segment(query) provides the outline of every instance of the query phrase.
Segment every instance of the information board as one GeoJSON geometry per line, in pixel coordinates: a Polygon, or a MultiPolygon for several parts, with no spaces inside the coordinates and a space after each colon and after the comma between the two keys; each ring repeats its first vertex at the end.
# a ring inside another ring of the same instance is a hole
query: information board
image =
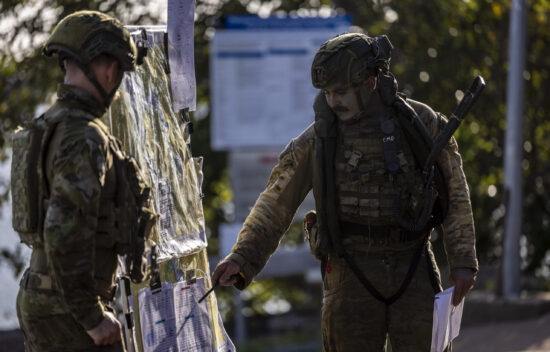
{"type": "Polygon", "coordinates": [[[217,29],[211,44],[211,56],[212,148],[219,150],[229,150],[238,148],[284,146],[294,137],[298,135],[312,122],[314,117],[312,106],[316,90],[311,84],[310,69],[313,58],[320,45],[332,37],[347,31],[350,24],[349,16],[338,16],[326,18],[269,18],[263,19],[253,16],[232,16],[225,19],[225,29],[217,29]]]}
{"type": "MultiPolygon", "coordinates": [[[[235,221],[243,223],[261,192],[264,191],[273,168],[277,164],[281,150],[276,150],[246,150],[234,151],[229,154],[229,163],[231,183],[234,196],[233,201],[235,208],[235,221]]],[[[315,209],[315,205],[312,192],[310,192],[296,213],[294,221],[301,222],[306,213],[310,210],[315,209]]]]}

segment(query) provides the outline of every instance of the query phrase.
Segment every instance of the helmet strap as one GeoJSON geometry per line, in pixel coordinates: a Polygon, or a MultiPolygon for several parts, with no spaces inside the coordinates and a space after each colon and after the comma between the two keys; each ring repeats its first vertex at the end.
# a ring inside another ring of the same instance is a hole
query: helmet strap
{"type": "MultiPolygon", "coordinates": [[[[96,88],[103,99],[103,104],[105,109],[108,109],[117,90],[120,83],[108,94],[98,81],[92,71],[88,66],[83,64],[79,61],[77,61],[78,66],[84,73],[88,79],[96,88]]],[[[122,77],[118,78],[121,82],[122,77]]]]}

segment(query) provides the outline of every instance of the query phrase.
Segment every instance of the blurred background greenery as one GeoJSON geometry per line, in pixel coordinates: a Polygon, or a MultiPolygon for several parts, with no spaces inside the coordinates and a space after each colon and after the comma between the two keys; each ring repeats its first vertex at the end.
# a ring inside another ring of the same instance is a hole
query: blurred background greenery
{"type": "MultiPolygon", "coordinates": [[[[195,59],[197,82],[197,111],[192,114],[195,130],[192,139],[193,155],[204,155],[204,205],[210,253],[215,257],[218,252],[218,225],[229,220],[232,197],[227,168],[227,153],[210,150],[209,63],[209,41],[225,15],[242,14],[310,16],[346,13],[351,15],[353,25],[361,28],[369,35],[387,34],[395,46],[391,69],[398,79],[399,89],[415,100],[419,100],[448,115],[452,112],[458,100],[475,75],[481,74],[488,84],[482,96],[455,136],[458,140],[470,188],[476,226],[478,254],[482,267],[488,267],[495,276],[480,280],[477,289],[499,293],[498,269],[502,253],[503,221],[506,213],[503,190],[503,161],[506,107],[506,87],[508,67],[508,28],[511,2],[502,0],[402,0],[398,1],[386,0],[196,0],[195,29],[195,59]]],[[[163,24],[167,20],[162,6],[152,6],[149,0],[33,1],[2,0],[0,8],[0,161],[8,159],[8,135],[17,125],[35,115],[39,106],[53,102],[56,82],[62,81],[62,74],[55,59],[47,60],[40,54],[40,46],[53,26],[59,19],[76,10],[95,9],[110,13],[130,25],[163,24]]],[[[531,291],[550,290],[550,201],[547,191],[550,187],[550,100],[546,97],[550,89],[550,0],[529,0],[527,4],[527,65],[523,75],[526,85],[523,163],[523,234],[520,248],[523,276],[521,289],[531,291]]],[[[286,316],[299,317],[301,311],[318,312],[320,305],[320,286],[305,284],[302,277],[290,277],[283,279],[267,279],[254,283],[244,295],[245,306],[243,312],[248,317],[249,325],[250,342],[243,350],[255,350],[254,334],[260,334],[266,323],[265,317],[286,316]]],[[[227,322],[233,317],[232,292],[228,289],[218,291],[220,307],[227,322]]],[[[16,273],[22,269],[18,254],[3,250],[0,257],[13,266],[16,273]]],[[[294,328],[288,323],[289,336],[319,334],[317,323],[311,330],[294,328]]],[[[291,235],[285,240],[288,245],[299,243],[302,235],[299,228],[293,227],[291,235]]],[[[439,263],[446,263],[440,238],[433,238],[439,263]]],[[[9,180],[0,180],[0,202],[7,200],[9,180]]]]}

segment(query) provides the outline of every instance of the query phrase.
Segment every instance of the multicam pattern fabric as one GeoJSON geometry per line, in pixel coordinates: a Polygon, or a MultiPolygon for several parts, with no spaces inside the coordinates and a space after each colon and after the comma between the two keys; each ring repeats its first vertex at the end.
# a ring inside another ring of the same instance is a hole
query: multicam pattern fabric
{"type": "Polygon", "coordinates": [[[38,205],[39,193],[39,184],[41,180],[37,180],[36,168],[31,167],[31,165],[40,165],[40,146],[45,130],[42,115],[29,123],[26,128],[20,127],[16,130],[12,139],[12,149],[13,153],[10,178],[11,182],[12,206],[12,223],[13,227],[18,233],[22,242],[30,246],[39,240],[38,232],[39,230],[39,217],[40,217],[38,205]]]}
{"type": "Polygon", "coordinates": [[[396,185],[400,190],[400,214],[404,215],[409,219],[415,219],[415,215],[419,214],[423,204],[420,189],[423,179],[421,172],[417,166],[412,152],[400,130],[398,122],[395,118],[390,118],[391,110],[384,115],[354,119],[339,123],[339,136],[337,144],[335,165],[336,185],[336,194],[338,201],[338,213],[340,221],[344,221],[376,226],[399,226],[394,216],[394,200],[397,192],[396,185]],[[399,161],[399,168],[394,175],[388,171],[384,160],[383,133],[380,126],[386,121],[396,126],[394,131],[397,157],[399,161]]]}
{"type": "Polygon", "coordinates": [[[90,352],[94,351],[115,352],[121,352],[124,350],[120,342],[109,346],[96,346],[87,334],[85,330],[79,327],[79,323],[75,320],[74,316],[66,311],[63,307],[63,302],[59,295],[52,295],[50,292],[42,290],[20,290],[17,299],[17,312],[21,329],[24,334],[26,351],[31,352],[66,352],[85,351],[90,352]]]}
{"type": "MultiPolygon", "coordinates": [[[[385,351],[386,337],[388,333],[393,351],[423,352],[430,350],[432,326],[434,288],[428,279],[430,267],[426,264],[428,259],[435,265],[435,261],[430,251],[429,255],[424,253],[409,287],[400,298],[388,307],[368,293],[343,259],[331,255],[329,259],[331,270],[325,274],[322,313],[323,344],[325,352],[357,351],[372,352],[385,351]]],[[[408,270],[412,255],[412,251],[386,252],[373,253],[357,252],[353,254],[358,267],[366,274],[373,285],[387,298],[397,291],[408,270]]],[[[439,282],[439,272],[436,270],[436,276],[439,282]]]]}
{"type": "Polygon", "coordinates": [[[97,117],[104,112],[93,96],[78,88],[60,84],[57,103],[46,112],[44,119],[58,122],[47,152],[45,173],[48,180],[50,195],[45,216],[42,243],[34,246],[29,271],[51,277],[51,288],[25,288],[23,281],[18,300],[18,311],[21,327],[25,334],[27,346],[30,350],[74,350],[95,346],[85,331],[96,327],[103,319],[106,302],[113,297],[99,297],[109,295],[109,291],[113,288],[117,264],[117,255],[114,248],[114,240],[109,233],[104,233],[98,225],[103,213],[99,205],[115,196],[115,180],[113,176],[113,159],[109,149],[108,140],[100,127],[101,122],[97,117]],[[65,340],[62,334],[68,335],[65,340]]]}
{"type": "MultiPolygon", "coordinates": [[[[245,276],[245,287],[264,266],[290,224],[297,208],[312,187],[315,132],[312,124],[299,136],[291,141],[282,153],[278,164],[273,170],[266,189],[260,196],[246,220],[231,254],[227,258],[239,263],[245,276]]],[[[477,270],[478,266],[476,257],[473,219],[468,187],[462,167],[462,162],[456,141],[452,139],[440,155],[440,159],[449,187],[450,209],[443,225],[445,231],[444,242],[450,268],[466,267],[477,270]]],[[[440,129],[442,116],[435,113],[425,104],[408,100],[428,129],[432,137],[436,136],[440,129]]],[[[350,243],[352,248],[356,243],[350,243]]]]}
{"type": "Polygon", "coordinates": [[[280,239],[288,228],[298,207],[311,189],[313,180],[313,151],[315,134],[314,126],[310,125],[301,135],[291,141],[281,154],[278,165],[273,169],[266,188],[261,194],[245,222],[231,253],[228,257],[240,264],[244,277],[244,284],[242,288],[246,287],[265,265],[267,261],[278,245],[280,239]]]}
{"type": "Polygon", "coordinates": [[[346,33],[330,39],[323,44],[317,52],[312,63],[311,70],[312,83],[315,88],[322,89],[328,85],[338,83],[344,86],[352,84],[358,84],[364,81],[370,70],[377,68],[386,71],[389,69],[390,54],[393,47],[386,36],[372,38],[362,33],[346,33]],[[379,46],[383,41],[383,49],[379,46]]]}
{"type": "Polygon", "coordinates": [[[50,36],[44,45],[43,51],[45,55],[49,56],[56,52],[63,51],[79,61],[85,65],[102,53],[107,53],[115,57],[119,62],[121,69],[125,71],[131,71],[135,70],[137,54],[137,49],[130,34],[118,20],[110,16],[100,12],[94,11],[79,11],[67,16],[58,23],[50,36]]]}

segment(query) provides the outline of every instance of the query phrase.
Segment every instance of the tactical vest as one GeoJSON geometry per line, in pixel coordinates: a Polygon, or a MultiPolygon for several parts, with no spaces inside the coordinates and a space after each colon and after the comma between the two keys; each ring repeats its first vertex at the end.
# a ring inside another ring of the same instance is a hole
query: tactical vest
{"type": "MultiPolygon", "coordinates": [[[[362,285],[378,300],[389,306],[402,296],[412,280],[422,254],[426,247],[429,232],[434,225],[441,222],[446,213],[448,192],[441,167],[437,162],[427,179],[418,165],[423,165],[432,146],[429,134],[414,110],[393,91],[392,99],[382,99],[389,101],[387,114],[371,118],[363,117],[357,121],[339,122],[328,106],[322,94],[318,94],[314,102],[316,135],[313,180],[313,189],[317,214],[308,213],[304,221],[312,253],[321,260],[322,268],[326,267],[329,253],[343,258],[362,285]],[[397,224],[403,229],[399,233],[406,238],[423,239],[415,250],[408,270],[399,288],[388,296],[383,295],[367,278],[343,246],[342,227],[348,225],[366,227],[368,232],[361,228],[361,235],[370,234],[371,225],[378,227],[377,232],[397,224]]],[[[439,286],[432,269],[430,277],[435,292],[439,292],[439,286]]]]}
{"type": "MultiPolygon", "coordinates": [[[[11,174],[12,209],[13,227],[18,233],[22,242],[32,247],[41,249],[43,245],[43,225],[48,205],[49,194],[45,172],[45,162],[48,146],[56,128],[63,118],[84,118],[94,125],[108,143],[113,159],[117,185],[114,199],[102,199],[100,203],[97,231],[109,235],[114,246],[116,253],[125,257],[128,274],[134,282],[140,282],[146,277],[146,249],[147,241],[158,216],[152,211],[150,188],[144,180],[135,160],[124,153],[119,143],[100,122],[95,122],[93,115],[79,112],[76,116],[64,117],[62,113],[49,119],[43,115],[34,119],[21,128],[15,131],[13,139],[13,154],[11,174]]],[[[39,270],[44,273],[48,270],[39,270]]]]}
{"type": "Polygon", "coordinates": [[[418,218],[424,204],[427,204],[430,212],[428,222],[420,228],[406,229],[411,232],[424,233],[442,222],[446,215],[448,204],[447,185],[440,165],[436,162],[434,181],[438,194],[434,201],[427,200],[419,192],[425,178],[419,170],[431,150],[431,138],[413,108],[402,97],[392,94],[393,101],[390,105],[392,114],[369,121],[360,118],[359,126],[341,127],[337,117],[328,106],[324,94],[318,94],[314,102],[315,118],[315,137],[313,187],[316,209],[316,222],[309,240],[312,253],[319,259],[325,259],[330,252],[343,255],[345,251],[341,243],[340,221],[345,220],[356,223],[383,226],[396,224],[398,216],[406,217],[412,222],[418,218]],[[340,128],[352,138],[349,143],[339,139],[340,128]],[[391,121],[394,130],[389,132],[387,121],[391,121]],[[382,146],[393,138],[392,145],[382,146]],[[388,153],[393,147],[396,153],[388,153]]]}
{"type": "Polygon", "coordinates": [[[359,119],[339,123],[339,134],[336,147],[335,172],[337,208],[340,221],[376,226],[399,226],[394,216],[395,209],[395,198],[399,196],[399,207],[400,213],[410,219],[417,220],[422,203],[422,195],[421,186],[423,182],[423,177],[420,169],[417,165],[410,147],[404,138],[400,127],[392,110],[388,110],[387,114],[374,116],[364,116],[359,119]],[[388,162],[393,163],[395,158],[394,172],[389,171],[388,162]],[[382,130],[386,126],[386,133],[382,130]]]}

